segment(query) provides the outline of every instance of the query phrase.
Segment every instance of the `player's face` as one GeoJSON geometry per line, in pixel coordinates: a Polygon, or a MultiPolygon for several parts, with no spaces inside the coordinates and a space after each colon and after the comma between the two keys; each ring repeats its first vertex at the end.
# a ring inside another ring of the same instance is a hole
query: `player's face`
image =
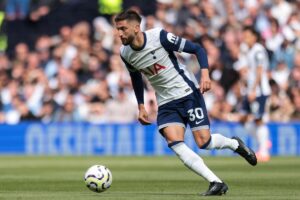
{"type": "Polygon", "coordinates": [[[124,21],[120,21],[116,22],[116,29],[118,30],[118,34],[121,40],[123,45],[130,45],[133,41],[136,35],[137,34],[136,29],[137,24],[133,21],[132,21],[122,20],[124,21]]]}
{"type": "Polygon", "coordinates": [[[243,33],[243,39],[245,43],[249,46],[252,46],[255,42],[255,37],[252,33],[251,31],[245,30],[243,33]]]}

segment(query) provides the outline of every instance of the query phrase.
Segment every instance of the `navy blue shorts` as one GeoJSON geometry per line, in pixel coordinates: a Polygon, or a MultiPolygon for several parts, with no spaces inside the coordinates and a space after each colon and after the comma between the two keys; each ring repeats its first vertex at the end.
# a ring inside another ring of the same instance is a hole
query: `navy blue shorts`
{"type": "Polygon", "coordinates": [[[244,98],[242,106],[242,110],[244,113],[253,114],[256,120],[258,120],[262,119],[265,109],[265,107],[268,96],[258,96],[255,101],[250,103],[247,97],[244,97],[244,98]]]}
{"type": "Polygon", "coordinates": [[[160,132],[163,128],[174,125],[178,125],[185,128],[188,123],[192,131],[196,130],[205,129],[209,129],[210,124],[205,104],[203,97],[199,90],[195,90],[194,92],[184,97],[167,103],[161,106],[159,106],[157,120],[158,128],[160,132]]]}

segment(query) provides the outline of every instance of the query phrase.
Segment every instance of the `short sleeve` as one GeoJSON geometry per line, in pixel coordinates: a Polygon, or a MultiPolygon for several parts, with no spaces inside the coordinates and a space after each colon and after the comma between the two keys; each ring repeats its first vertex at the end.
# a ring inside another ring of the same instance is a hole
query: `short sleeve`
{"type": "Polygon", "coordinates": [[[161,30],[160,35],[160,41],[163,47],[167,50],[171,51],[175,51],[182,52],[185,45],[186,40],[185,39],[175,35],[175,34],[168,32],[164,30],[161,30]]]}

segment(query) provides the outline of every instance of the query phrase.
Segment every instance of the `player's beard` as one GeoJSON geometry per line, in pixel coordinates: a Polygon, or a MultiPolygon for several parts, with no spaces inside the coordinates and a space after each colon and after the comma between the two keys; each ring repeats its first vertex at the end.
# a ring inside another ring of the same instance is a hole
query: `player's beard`
{"type": "Polygon", "coordinates": [[[125,38],[121,39],[122,43],[122,44],[126,46],[126,45],[130,45],[133,41],[134,40],[134,36],[133,35],[129,35],[131,36],[128,36],[128,38],[125,38]]]}

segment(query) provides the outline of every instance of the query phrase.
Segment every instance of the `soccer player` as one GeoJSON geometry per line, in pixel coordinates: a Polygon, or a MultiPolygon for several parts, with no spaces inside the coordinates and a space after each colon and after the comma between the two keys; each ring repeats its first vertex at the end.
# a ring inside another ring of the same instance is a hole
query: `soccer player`
{"type": "Polygon", "coordinates": [[[253,166],[257,164],[255,153],[250,149],[237,137],[231,139],[225,137],[220,134],[210,134],[210,125],[205,104],[203,98],[202,94],[210,89],[210,80],[209,76],[207,56],[203,48],[199,45],[180,37],[159,28],[152,29],[142,32],[140,28],[141,18],[135,11],[128,10],[120,13],[115,17],[116,28],[123,45],[120,50],[122,59],[130,73],[134,91],[137,99],[139,112],[138,120],[144,125],[150,124],[147,112],[144,106],[143,86],[142,73],[147,78],[156,92],[156,96],[158,104],[158,114],[157,119],[158,129],[165,139],[169,146],[186,166],[197,174],[201,176],[210,183],[208,190],[201,194],[206,196],[215,195],[221,195],[226,193],[228,189],[227,185],[207,167],[201,157],[189,148],[184,142],[185,126],[189,125],[197,145],[202,149],[222,149],[229,148],[242,156],[253,166]],[[173,51],[195,54],[201,67],[201,75],[200,86],[191,72],[183,65],[179,63],[173,51]]]}
{"type": "Polygon", "coordinates": [[[257,138],[259,149],[257,153],[257,157],[258,161],[264,162],[270,160],[269,148],[270,144],[269,137],[269,132],[267,127],[264,123],[263,117],[267,98],[270,95],[271,91],[267,74],[267,71],[269,66],[269,62],[267,53],[264,47],[258,42],[259,36],[253,27],[247,26],[243,30],[243,38],[245,43],[248,47],[248,50],[245,54],[247,66],[247,75],[246,86],[247,96],[243,104],[243,109],[246,119],[250,113],[254,116],[254,127],[252,123],[245,124],[249,131],[255,133],[255,137],[257,138]]]}

